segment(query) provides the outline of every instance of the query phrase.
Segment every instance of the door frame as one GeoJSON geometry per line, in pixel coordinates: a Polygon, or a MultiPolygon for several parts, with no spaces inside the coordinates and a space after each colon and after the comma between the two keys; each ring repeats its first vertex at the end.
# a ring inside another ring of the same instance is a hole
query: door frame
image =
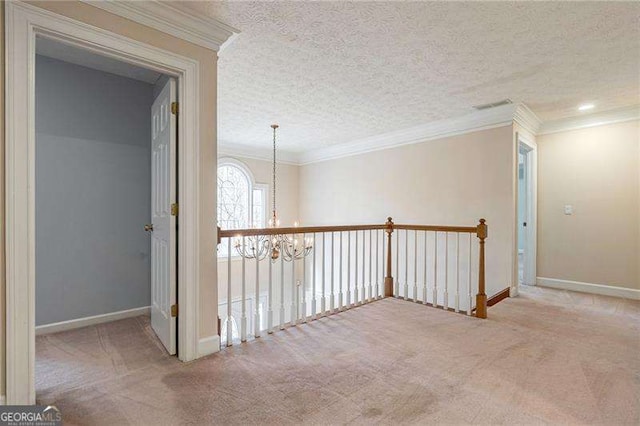
{"type": "Polygon", "coordinates": [[[198,61],[92,26],[23,2],[10,1],[5,3],[5,154],[6,182],[5,186],[6,304],[6,403],[11,404],[35,404],[35,172],[35,56],[36,36],[50,38],[106,56],[164,73],[177,79],[181,105],[178,117],[178,138],[180,142],[180,154],[178,162],[178,190],[180,201],[178,252],[178,293],[181,313],[178,317],[178,340],[179,360],[188,361],[198,358],[199,314],[198,310],[199,272],[199,244],[198,215],[200,128],[198,117],[200,98],[199,78],[200,66],[198,61]]]}
{"type": "MultiPolygon", "coordinates": [[[[516,135],[517,145],[517,155],[522,150],[526,151],[526,165],[525,169],[526,175],[526,194],[521,194],[517,191],[517,205],[519,205],[519,197],[524,196],[527,198],[526,208],[527,210],[527,226],[525,232],[526,239],[525,244],[523,260],[523,282],[528,285],[536,285],[537,243],[537,146],[536,142],[522,135],[519,131],[516,135]]],[[[519,244],[518,239],[518,232],[516,232],[516,254],[518,251],[519,244]]],[[[518,163],[516,160],[516,168],[518,168],[518,163]]],[[[519,216],[516,211],[516,218],[519,216]]],[[[518,287],[520,284],[518,277],[518,287]]]]}

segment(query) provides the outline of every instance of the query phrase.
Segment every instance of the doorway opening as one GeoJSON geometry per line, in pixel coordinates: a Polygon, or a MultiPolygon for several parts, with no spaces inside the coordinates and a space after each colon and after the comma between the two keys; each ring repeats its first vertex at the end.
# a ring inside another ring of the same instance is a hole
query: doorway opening
{"type": "Polygon", "coordinates": [[[35,67],[35,322],[36,329],[35,384],[38,402],[50,403],[63,397],[63,393],[164,360],[177,352],[177,193],[177,83],[171,76],[111,58],[49,38],[37,37],[35,67]]]}
{"type": "Polygon", "coordinates": [[[35,211],[36,179],[35,77],[36,65],[36,39],[40,37],[54,40],[113,59],[171,76],[177,80],[181,108],[177,117],[180,146],[176,179],[180,201],[180,212],[177,219],[181,237],[175,239],[178,245],[177,256],[177,282],[180,304],[177,320],[179,332],[177,359],[185,362],[216,351],[218,336],[200,337],[200,320],[199,291],[200,285],[201,235],[198,217],[201,207],[198,202],[201,180],[199,164],[203,142],[201,138],[202,129],[207,127],[200,118],[201,91],[200,62],[196,59],[179,55],[169,50],[77,21],[23,2],[9,2],[5,4],[6,33],[12,35],[5,40],[6,63],[5,112],[5,183],[6,294],[6,404],[35,404],[36,315],[35,311],[36,273],[35,211]]]}
{"type": "Polygon", "coordinates": [[[537,223],[536,219],[537,201],[536,193],[537,189],[536,156],[537,152],[535,144],[518,135],[517,139],[518,143],[517,198],[517,214],[518,226],[517,239],[518,261],[518,285],[536,285],[536,229],[537,223]]]}

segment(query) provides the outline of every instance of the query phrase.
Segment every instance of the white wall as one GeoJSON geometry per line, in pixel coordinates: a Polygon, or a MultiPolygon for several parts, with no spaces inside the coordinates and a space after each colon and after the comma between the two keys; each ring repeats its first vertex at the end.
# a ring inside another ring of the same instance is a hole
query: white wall
{"type": "Polygon", "coordinates": [[[142,226],[150,221],[150,109],[153,98],[153,85],[48,58],[38,56],[36,67],[36,324],[41,325],[150,305],[150,251],[149,238],[142,226]]]}
{"type": "Polygon", "coordinates": [[[538,136],[538,257],[537,261],[538,276],[555,280],[563,280],[640,290],[640,121],[636,120],[538,136]],[[573,205],[573,215],[564,215],[564,205],[573,205]]]}
{"type": "Polygon", "coordinates": [[[486,218],[490,230],[486,245],[487,255],[487,294],[491,295],[512,285],[515,244],[515,151],[512,125],[496,128],[323,162],[300,167],[300,216],[304,223],[316,225],[382,223],[391,215],[396,223],[475,226],[480,218],[486,218]]]}

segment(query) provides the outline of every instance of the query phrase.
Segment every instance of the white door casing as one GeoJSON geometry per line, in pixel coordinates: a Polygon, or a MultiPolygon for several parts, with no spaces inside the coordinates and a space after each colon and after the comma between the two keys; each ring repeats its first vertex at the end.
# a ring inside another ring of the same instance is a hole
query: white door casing
{"type": "Polygon", "coordinates": [[[177,203],[176,194],[176,115],[171,112],[171,104],[177,100],[175,79],[169,79],[152,105],[151,115],[152,135],[151,217],[153,226],[151,233],[151,326],[167,350],[172,355],[176,353],[176,318],[172,317],[171,306],[176,303],[176,217],[172,212],[172,204],[177,203]]]}

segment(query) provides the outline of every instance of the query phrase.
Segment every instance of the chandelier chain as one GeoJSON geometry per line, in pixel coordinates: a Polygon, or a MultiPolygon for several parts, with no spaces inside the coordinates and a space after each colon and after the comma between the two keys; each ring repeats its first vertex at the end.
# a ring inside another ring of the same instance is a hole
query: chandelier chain
{"type": "MultiPolygon", "coordinates": [[[[273,125],[273,177],[272,175],[273,181],[273,199],[272,206],[273,204],[272,212],[274,222],[276,219],[276,133],[277,125],[273,125]]],[[[273,226],[276,226],[277,224],[273,222],[273,226]]]]}

